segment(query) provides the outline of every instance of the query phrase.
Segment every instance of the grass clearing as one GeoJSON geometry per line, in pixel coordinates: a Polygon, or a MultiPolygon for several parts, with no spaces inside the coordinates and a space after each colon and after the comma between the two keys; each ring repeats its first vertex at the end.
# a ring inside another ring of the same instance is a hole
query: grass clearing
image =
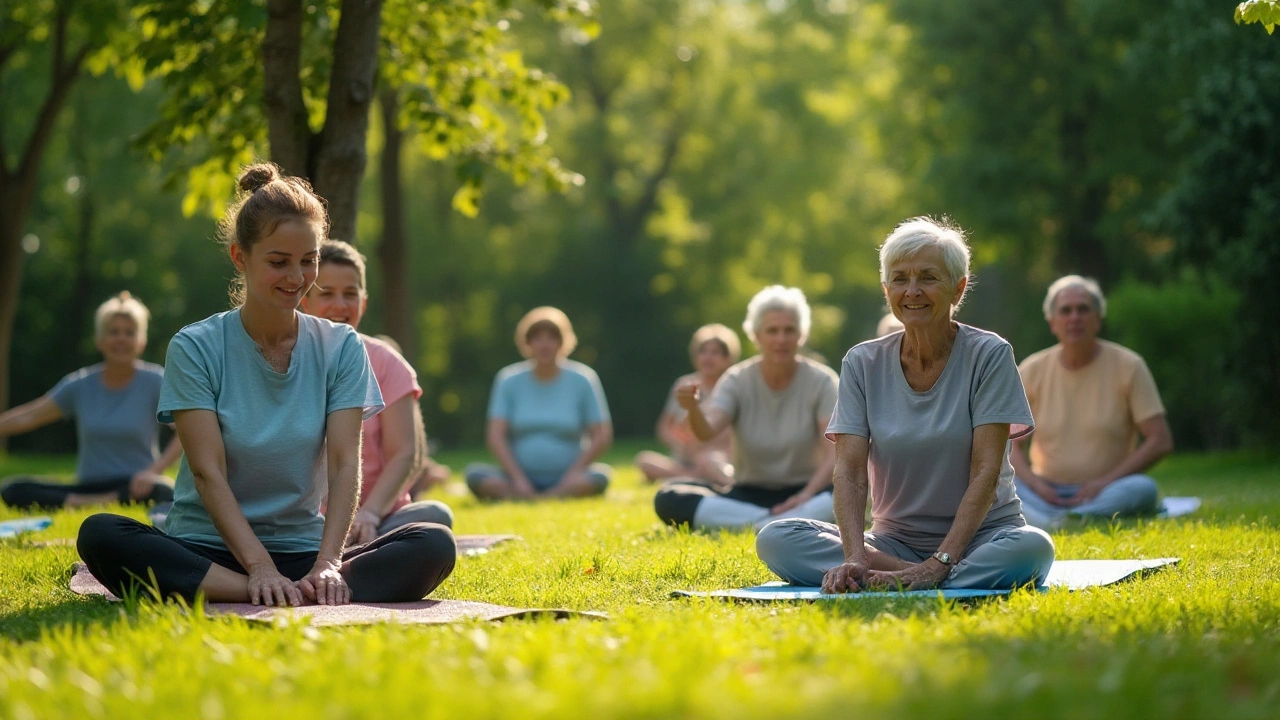
{"type": "MultiPolygon", "coordinates": [[[[534,506],[490,505],[436,492],[455,508],[458,533],[514,532],[525,539],[464,560],[435,596],[517,605],[606,611],[612,620],[351,628],[264,627],[149,602],[125,607],[74,595],[65,587],[74,547],[32,547],[32,541],[73,536],[87,512],[59,512],[51,529],[0,543],[0,718],[147,716],[219,719],[254,715],[329,718],[370,716],[459,717],[788,717],[818,713],[944,718],[1013,713],[1060,717],[1274,717],[1280,691],[1280,589],[1280,459],[1244,454],[1186,455],[1168,459],[1155,472],[1164,493],[1203,496],[1205,505],[1188,519],[1074,525],[1054,535],[1059,558],[1183,557],[1183,564],[1134,582],[1082,592],[1018,593],[1006,599],[964,604],[923,601],[748,605],[668,598],[670,590],[731,587],[769,581],[748,533],[694,534],[659,527],[651,507],[652,490],[628,462],[634,445],[612,454],[618,474],[606,498],[534,506]]],[[[71,471],[68,458],[0,457],[0,474],[71,471]]],[[[446,452],[441,459],[459,469],[475,454],[446,452]]],[[[0,520],[19,515],[0,508],[0,520]]]]}

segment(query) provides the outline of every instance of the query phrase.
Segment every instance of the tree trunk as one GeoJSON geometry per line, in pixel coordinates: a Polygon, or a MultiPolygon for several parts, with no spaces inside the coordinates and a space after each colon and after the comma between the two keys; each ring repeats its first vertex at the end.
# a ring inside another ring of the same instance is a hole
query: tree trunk
{"type": "MultiPolygon", "coordinates": [[[[10,386],[11,349],[24,259],[20,245],[20,239],[25,222],[25,213],[16,208],[12,192],[6,187],[0,187],[0,408],[9,408],[10,386]]],[[[0,437],[0,450],[7,448],[7,438],[0,437]]]]}
{"type": "Polygon", "coordinates": [[[1078,112],[1068,111],[1062,121],[1060,135],[1062,158],[1065,175],[1061,207],[1063,231],[1057,247],[1056,264],[1059,271],[1065,273],[1077,273],[1096,278],[1106,287],[1109,280],[1106,250],[1098,233],[1098,225],[1104,213],[1108,190],[1105,184],[1089,180],[1091,160],[1089,156],[1088,137],[1092,104],[1087,102],[1084,109],[1078,112]]]}
{"type": "Polygon", "coordinates": [[[263,104],[268,126],[268,135],[271,157],[289,175],[309,176],[309,153],[312,136],[309,125],[300,76],[303,12],[301,0],[268,0],[267,6],[268,18],[262,45],[264,76],[263,104]]]}
{"type": "Polygon", "coordinates": [[[384,89],[379,93],[384,137],[385,141],[380,164],[380,174],[383,232],[378,251],[382,272],[381,305],[384,321],[384,331],[400,344],[405,357],[411,361],[416,355],[410,305],[408,275],[408,246],[404,221],[401,158],[403,135],[398,123],[398,98],[395,89],[384,89]]]}
{"type": "Polygon", "coordinates": [[[330,77],[325,124],[314,160],[314,172],[311,179],[318,193],[328,201],[332,238],[355,243],[360,185],[367,161],[366,141],[379,54],[378,50],[382,5],[381,0],[343,0],[333,51],[334,61],[330,77]]]}

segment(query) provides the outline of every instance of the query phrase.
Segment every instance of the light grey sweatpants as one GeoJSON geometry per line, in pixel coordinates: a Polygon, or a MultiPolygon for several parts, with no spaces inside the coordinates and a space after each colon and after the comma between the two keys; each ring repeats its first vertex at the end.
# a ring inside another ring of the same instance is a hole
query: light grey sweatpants
{"type": "MultiPolygon", "coordinates": [[[[1054,558],[1054,544],[1046,533],[1034,527],[1000,527],[977,534],[940,588],[999,589],[1043,584],[1054,558]]],[[[815,520],[789,519],[770,523],[758,534],[756,542],[758,557],[781,579],[793,585],[820,586],[826,571],[845,562],[839,526],[815,520]]],[[[937,549],[922,553],[888,535],[865,532],[865,543],[878,551],[909,562],[922,563],[937,549]]]]}
{"type": "MultiPolygon", "coordinates": [[[[1153,514],[1158,510],[1158,487],[1152,478],[1143,474],[1134,474],[1119,479],[1106,486],[1097,496],[1075,507],[1065,507],[1053,505],[1042,498],[1015,476],[1015,485],[1018,497],[1021,501],[1023,514],[1028,524],[1050,531],[1060,528],[1069,515],[1087,516],[1109,518],[1116,515],[1130,515],[1153,514]]],[[[1055,485],[1059,497],[1066,499],[1073,497],[1080,489],[1080,485],[1055,485]]]]}
{"type": "Polygon", "coordinates": [[[453,516],[451,509],[443,502],[432,500],[412,502],[402,507],[382,520],[377,529],[378,536],[383,535],[397,528],[410,523],[420,522],[435,523],[452,528],[453,516]]]}

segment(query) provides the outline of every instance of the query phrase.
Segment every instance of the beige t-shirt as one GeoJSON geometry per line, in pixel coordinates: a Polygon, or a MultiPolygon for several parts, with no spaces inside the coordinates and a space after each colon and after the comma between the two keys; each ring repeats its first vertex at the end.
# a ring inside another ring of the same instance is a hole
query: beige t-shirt
{"type": "Polygon", "coordinates": [[[816,470],[826,424],[836,403],[838,376],[833,370],[809,358],[799,357],[796,375],[786,389],[777,392],[764,383],[760,366],[761,360],[758,355],[732,367],[720,378],[710,403],[729,415],[734,433],[733,456],[736,483],[746,486],[776,489],[802,486],[809,481],[816,470]]]}
{"type": "Polygon", "coordinates": [[[1153,378],[1141,356],[1115,343],[1099,340],[1101,348],[1097,357],[1085,367],[1069,371],[1060,362],[1062,347],[1057,345],[1029,356],[1020,365],[1019,370],[1035,421],[1030,457],[1034,472],[1058,484],[1082,484],[1109,472],[1137,446],[1139,423],[1165,412],[1153,378]]]}

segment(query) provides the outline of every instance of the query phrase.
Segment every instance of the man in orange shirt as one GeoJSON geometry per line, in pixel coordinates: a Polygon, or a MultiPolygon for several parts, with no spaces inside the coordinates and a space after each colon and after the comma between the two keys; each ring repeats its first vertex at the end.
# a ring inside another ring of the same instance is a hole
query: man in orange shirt
{"type": "Polygon", "coordinates": [[[1010,460],[1015,472],[1017,489],[1028,524],[1050,530],[1061,526],[1068,514],[1105,517],[1156,512],[1159,492],[1153,479],[1143,473],[1173,449],[1173,441],[1156,385],[1142,357],[1120,345],[1097,338],[1107,305],[1096,281],[1071,274],[1052,283],[1044,302],[1045,317],[1059,344],[1027,357],[1018,367],[1036,423],[1034,435],[1013,442],[1010,460]]]}

